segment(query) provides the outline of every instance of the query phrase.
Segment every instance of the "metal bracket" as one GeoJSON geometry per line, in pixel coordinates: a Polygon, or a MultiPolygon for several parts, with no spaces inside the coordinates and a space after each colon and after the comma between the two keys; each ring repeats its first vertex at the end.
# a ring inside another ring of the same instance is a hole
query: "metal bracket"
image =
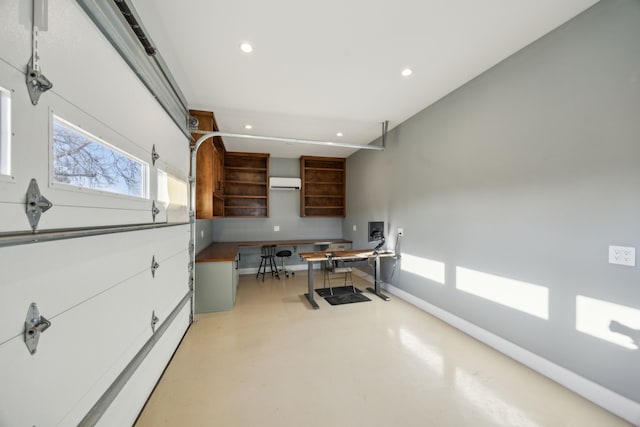
{"type": "Polygon", "coordinates": [[[48,0],[33,0],[33,14],[32,37],[32,55],[27,66],[26,83],[30,98],[33,105],[37,105],[41,94],[51,89],[53,85],[42,73],[39,64],[39,36],[40,30],[45,31],[48,29],[48,0]]]}
{"type": "Polygon", "coordinates": [[[158,322],[159,322],[159,318],[155,315],[155,309],[152,313],[151,324],[152,332],[155,333],[155,327],[158,322]]]}
{"type": "Polygon", "coordinates": [[[156,220],[156,217],[160,212],[156,205],[155,200],[153,200],[152,205],[152,216],[154,224],[156,220]]]}
{"type": "Polygon", "coordinates": [[[53,204],[41,194],[36,179],[31,179],[26,195],[26,214],[33,231],[35,233],[41,216],[41,215],[53,206],[53,204]]]}
{"type": "Polygon", "coordinates": [[[32,65],[32,61],[30,61],[27,66],[26,83],[30,98],[33,105],[37,105],[41,94],[51,89],[53,85],[41,72],[34,69],[32,65]]]}
{"type": "Polygon", "coordinates": [[[154,144],[152,148],[152,154],[151,152],[152,161],[152,165],[156,166],[155,165],[155,163],[160,157],[160,156],[157,152],[154,144]]]}
{"type": "Polygon", "coordinates": [[[151,269],[152,277],[155,278],[155,273],[157,269],[158,269],[160,265],[155,259],[155,254],[152,258],[151,269]]]}
{"type": "Polygon", "coordinates": [[[188,125],[191,131],[192,130],[197,130],[199,125],[199,121],[196,117],[190,116],[189,116],[187,120],[188,121],[188,125]]]}
{"type": "Polygon", "coordinates": [[[25,321],[25,325],[24,338],[26,346],[32,355],[36,353],[40,334],[51,326],[51,322],[42,316],[40,314],[36,303],[31,303],[30,307],[29,307],[25,321]]]}
{"type": "Polygon", "coordinates": [[[388,132],[388,128],[389,122],[387,119],[386,121],[382,122],[382,147],[385,148],[386,148],[386,137],[388,132]]]}

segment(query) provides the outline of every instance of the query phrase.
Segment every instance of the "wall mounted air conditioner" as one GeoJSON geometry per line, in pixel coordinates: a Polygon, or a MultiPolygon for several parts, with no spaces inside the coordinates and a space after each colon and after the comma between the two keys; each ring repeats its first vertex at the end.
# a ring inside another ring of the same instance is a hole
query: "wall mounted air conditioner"
{"type": "Polygon", "coordinates": [[[270,188],[276,190],[301,190],[301,178],[271,177],[270,178],[270,188]]]}

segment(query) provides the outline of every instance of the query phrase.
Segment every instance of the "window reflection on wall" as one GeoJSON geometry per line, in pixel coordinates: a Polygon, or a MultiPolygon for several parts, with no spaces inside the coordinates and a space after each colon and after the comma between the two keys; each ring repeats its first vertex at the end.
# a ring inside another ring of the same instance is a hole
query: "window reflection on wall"
{"type": "Polygon", "coordinates": [[[640,309],[630,307],[589,297],[578,295],[576,298],[576,330],[629,349],[636,349],[640,348],[640,309]]]}
{"type": "Polygon", "coordinates": [[[426,278],[440,284],[445,284],[445,263],[409,254],[402,253],[401,260],[401,270],[426,278]]]}
{"type": "Polygon", "coordinates": [[[543,319],[548,320],[549,316],[549,292],[548,288],[538,285],[461,267],[456,267],[456,287],[460,290],[492,301],[523,312],[543,319]]]}

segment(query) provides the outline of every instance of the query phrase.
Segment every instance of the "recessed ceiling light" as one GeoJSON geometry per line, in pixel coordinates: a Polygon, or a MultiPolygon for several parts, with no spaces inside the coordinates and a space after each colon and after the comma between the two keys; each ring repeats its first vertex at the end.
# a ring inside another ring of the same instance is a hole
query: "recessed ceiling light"
{"type": "Polygon", "coordinates": [[[411,74],[412,76],[413,70],[410,68],[406,68],[402,70],[401,75],[404,77],[409,77],[411,74]]]}
{"type": "Polygon", "coordinates": [[[250,124],[246,124],[245,127],[245,129],[249,130],[252,129],[252,125],[250,124]]]}
{"type": "Polygon", "coordinates": [[[338,137],[342,137],[343,135],[343,133],[341,132],[339,132],[335,135],[338,137]]]}
{"type": "Polygon", "coordinates": [[[253,50],[252,44],[245,42],[240,45],[240,49],[244,52],[247,53],[251,53],[253,50]]]}

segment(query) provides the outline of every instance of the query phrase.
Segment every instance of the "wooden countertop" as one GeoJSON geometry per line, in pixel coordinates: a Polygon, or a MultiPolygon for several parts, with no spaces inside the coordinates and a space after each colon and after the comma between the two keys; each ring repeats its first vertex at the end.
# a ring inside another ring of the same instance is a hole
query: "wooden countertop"
{"type": "MultiPolygon", "coordinates": [[[[326,260],[328,254],[332,254],[333,258],[337,260],[346,259],[367,259],[376,255],[376,253],[371,249],[345,249],[347,250],[324,251],[302,252],[298,253],[300,257],[307,261],[322,261],[326,260]]],[[[395,253],[388,251],[381,251],[377,254],[381,257],[394,257],[395,253]]]]}
{"type": "Polygon", "coordinates": [[[339,244],[344,243],[350,244],[352,241],[344,239],[308,239],[304,240],[253,241],[237,242],[215,242],[210,245],[198,253],[195,258],[195,262],[218,262],[233,261],[240,247],[259,247],[265,245],[288,246],[319,245],[339,244]]]}

